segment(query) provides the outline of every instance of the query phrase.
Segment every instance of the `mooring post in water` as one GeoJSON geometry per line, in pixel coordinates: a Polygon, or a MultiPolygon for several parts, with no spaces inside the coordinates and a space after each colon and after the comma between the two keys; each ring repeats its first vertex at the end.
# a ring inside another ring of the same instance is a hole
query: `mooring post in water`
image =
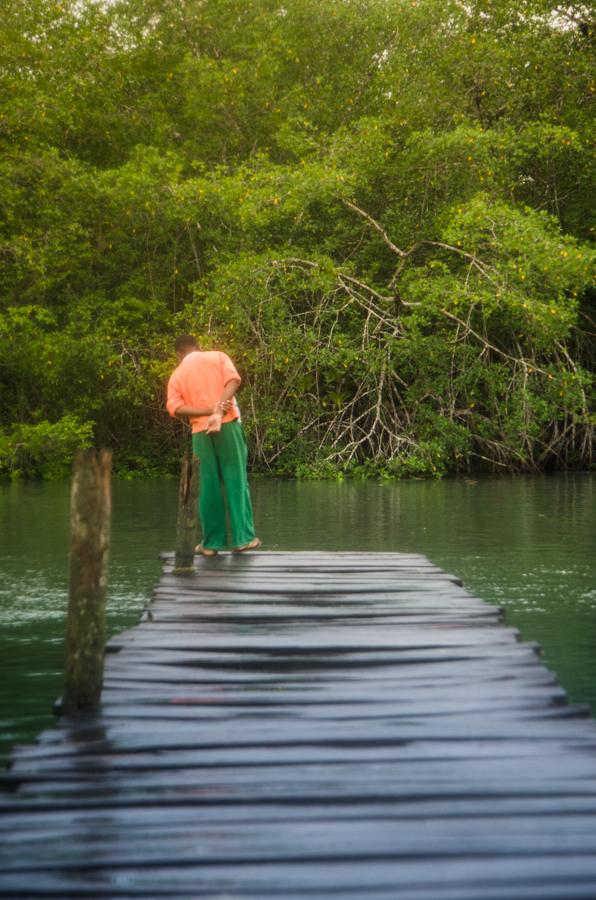
{"type": "Polygon", "coordinates": [[[198,460],[191,454],[187,453],[183,456],[179,491],[176,550],[174,574],[194,573],[194,559],[197,534],[198,465],[198,460]]]}
{"type": "Polygon", "coordinates": [[[96,709],[100,703],[103,678],[105,639],[105,604],[107,588],[111,514],[111,474],[112,452],[107,450],[85,450],[78,453],[74,464],[70,508],[71,535],[69,601],[66,637],[66,662],[64,694],[60,710],[69,715],[96,709]]]}

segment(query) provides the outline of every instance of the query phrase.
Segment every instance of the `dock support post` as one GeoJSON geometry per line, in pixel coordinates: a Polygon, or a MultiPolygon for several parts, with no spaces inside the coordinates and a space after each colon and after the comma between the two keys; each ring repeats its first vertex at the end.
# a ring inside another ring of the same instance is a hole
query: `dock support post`
{"type": "Polygon", "coordinates": [[[77,454],[74,465],[70,507],[71,535],[69,599],[66,639],[66,663],[64,693],[60,711],[68,715],[96,710],[100,704],[103,679],[105,640],[105,604],[107,588],[111,514],[111,473],[112,453],[108,450],[83,450],[77,454]]]}
{"type": "Polygon", "coordinates": [[[174,574],[189,574],[194,572],[194,559],[197,536],[198,465],[198,461],[194,455],[187,453],[183,456],[179,491],[176,550],[174,574]]]}

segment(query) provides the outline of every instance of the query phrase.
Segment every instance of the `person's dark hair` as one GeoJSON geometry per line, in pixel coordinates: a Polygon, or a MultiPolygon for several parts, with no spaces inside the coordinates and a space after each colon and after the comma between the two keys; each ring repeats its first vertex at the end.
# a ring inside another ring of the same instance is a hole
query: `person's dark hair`
{"type": "Polygon", "coordinates": [[[175,341],[175,348],[176,352],[185,352],[198,349],[198,345],[196,339],[192,335],[184,334],[177,337],[175,341]]]}

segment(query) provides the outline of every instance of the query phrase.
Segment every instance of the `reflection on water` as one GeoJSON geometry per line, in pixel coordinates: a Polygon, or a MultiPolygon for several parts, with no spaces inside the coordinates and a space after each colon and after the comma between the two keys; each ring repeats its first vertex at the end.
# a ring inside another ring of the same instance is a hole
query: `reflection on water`
{"type": "MultiPolygon", "coordinates": [[[[579,474],[549,477],[389,483],[307,483],[261,479],[253,480],[255,516],[265,549],[398,550],[423,553],[447,570],[461,576],[471,592],[507,608],[509,622],[520,628],[524,636],[542,643],[547,660],[573,698],[596,704],[596,570],[594,547],[596,524],[593,476],[579,474]]],[[[2,675],[0,682],[0,754],[11,742],[29,740],[52,720],[48,712],[61,690],[63,629],[66,605],[68,537],[68,484],[12,484],[0,486],[0,612],[2,675]]],[[[175,480],[114,482],[114,509],[108,623],[110,634],[134,622],[160,572],[159,552],[174,547],[177,493],[175,480]]]]}

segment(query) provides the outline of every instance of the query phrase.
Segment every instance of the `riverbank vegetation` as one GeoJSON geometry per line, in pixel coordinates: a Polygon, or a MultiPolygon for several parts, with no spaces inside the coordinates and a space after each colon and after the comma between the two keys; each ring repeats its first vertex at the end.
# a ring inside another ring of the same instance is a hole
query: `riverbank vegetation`
{"type": "Polygon", "coordinates": [[[171,347],[176,333],[192,331],[204,347],[229,351],[245,377],[240,399],[254,470],[294,475],[434,475],[473,471],[536,471],[590,466],[594,434],[593,389],[595,319],[591,214],[594,33],[588,3],[539,0],[121,0],[116,2],[17,0],[4,11],[0,44],[0,473],[12,476],[63,477],[77,446],[109,445],[119,472],[149,474],[175,470],[188,431],[163,412],[165,384],[175,361],[171,347]]]}

